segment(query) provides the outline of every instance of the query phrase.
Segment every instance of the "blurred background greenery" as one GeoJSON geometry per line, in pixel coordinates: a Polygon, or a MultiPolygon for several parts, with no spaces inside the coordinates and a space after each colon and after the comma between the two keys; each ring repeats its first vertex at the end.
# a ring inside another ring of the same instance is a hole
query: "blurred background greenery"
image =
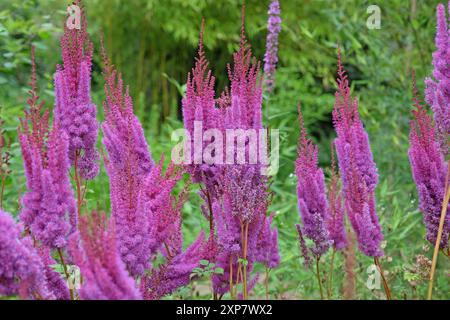
{"type": "MultiPolygon", "coordinates": [[[[417,198],[409,167],[407,155],[411,97],[411,67],[416,70],[419,91],[423,89],[423,79],[430,74],[435,28],[435,0],[383,0],[376,3],[381,9],[381,30],[370,30],[366,27],[367,7],[373,2],[358,0],[280,0],[283,23],[279,48],[279,65],[274,93],[264,99],[265,125],[281,129],[280,170],[273,180],[272,189],[275,195],[271,210],[276,212],[275,222],[279,229],[282,265],[271,273],[270,289],[272,298],[294,299],[311,299],[319,297],[313,272],[304,268],[299,257],[295,224],[299,222],[293,168],[298,131],[296,105],[301,100],[307,128],[320,147],[320,163],[324,168],[330,166],[330,143],[334,136],[331,117],[334,99],[337,43],[342,47],[344,64],[352,80],[352,89],[360,101],[361,116],[369,133],[375,160],[379,168],[380,182],[377,192],[379,214],[386,239],[386,257],[383,261],[395,298],[424,298],[426,284],[413,272],[416,255],[421,254],[431,257],[431,252],[427,251],[421,214],[417,209],[417,198]]],[[[180,103],[187,75],[193,65],[202,16],[206,20],[205,38],[206,54],[217,80],[217,93],[228,84],[226,66],[238,44],[242,0],[90,0],[85,2],[88,16],[88,29],[95,46],[92,93],[102,120],[103,83],[99,50],[100,34],[104,34],[107,52],[130,86],[136,112],[142,123],[155,160],[163,153],[169,156],[172,145],[169,133],[182,126],[180,103]]],[[[57,64],[61,62],[59,43],[68,0],[10,0],[0,2],[0,116],[5,122],[6,135],[12,139],[11,174],[6,181],[4,209],[16,215],[20,208],[20,196],[25,190],[21,157],[16,137],[18,118],[25,109],[30,71],[30,48],[33,44],[36,48],[40,94],[47,102],[46,106],[52,109],[54,99],[52,77],[57,64]]],[[[268,0],[247,0],[246,28],[255,56],[261,60],[264,55],[268,0]]],[[[99,177],[88,185],[87,206],[108,209],[108,178],[103,169],[99,177]]],[[[375,299],[384,297],[382,290],[369,290],[366,285],[371,260],[358,253],[356,298],[375,299]]],[[[184,208],[186,239],[191,240],[203,225],[198,200],[193,189],[191,200],[184,208]]],[[[448,258],[440,257],[435,294],[436,298],[450,298],[448,258]]],[[[343,283],[343,256],[338,253],[334,278],[334,297],[340,297],[343,283]]],[[[175,297],[203,296],[198,283],[177,293],[175,297]]],[[[264,296],[263,285],[256,285],[255,296],[264,296]]],[[[323,259],[325,271],[330,257],[323,259]]]]}

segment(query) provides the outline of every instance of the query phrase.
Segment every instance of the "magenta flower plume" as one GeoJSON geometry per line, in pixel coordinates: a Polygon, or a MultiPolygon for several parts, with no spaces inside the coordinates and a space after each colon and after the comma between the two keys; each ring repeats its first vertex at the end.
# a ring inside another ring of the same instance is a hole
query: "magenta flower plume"
{"type": "Polygon", "coordinates": [[[259,75],[260,67],[260,62],[255,59],[252,55],[252,51],[250,46],[247,42],[244,29],[244,21],[242,24],[240,46],[239,50],[233,54],[233,65],[228,65],[228,70],[230,85],[230,90],[225,91],[222,95],[221,100],[223,103],[222,108],[224,108],[224,119],[223,121],[225,129],[247,129],[251,128],[256,129],[262,129],[262,81],[259,75]]]}
{"type": "MultiPolygon", "coordinates": [[[[205,55],[203,43],[204,21],[202,21],[198,53],[196,58],[194,67],[187,77],[186,93],[182,101],[182,107],[184,127],[192,138],[200,134],[202,138],[207,129],[211,129],[222,130],[222,119],[220,109],[216,107],[214,84],[215,84],[215,79],[210,69],[205,55]],[[194,126],[201,127],[201,129],[194,130],[194,126]]],[[[216,178],[220,171],[220,165],[214,164],[206,164],[202,154],[197,154],[195,147],[191,149],[191,164],[186,167],[191,174],[194,182],[199,183],[204,182],[207,192],[213,194],[215,191],[217,183],[216,178]]],[[[202,141],[202,149],[207,147],[208,141],[202,141]]]]}
{"type": "Polygon", "coordinates": [[[263,265],[269,269],[276,268],[280,263],[280,258],[278,244],[278,231],[276,228],[272,228],[271,225],[273,218],[273,214],[268,217],[265,220],[256,245],[256,249],[255,260],[263,265]]]}
{"type": "Polygon", "coordinates": [[[159,163],[153,167],[149,175],[145,180],[142,187],[139,206],[140,210],[145,214],[147,221],[149,240],[149,253],[153,255],[160,251],[163,247],[166,255],[170,255],[165,250],[169,247],[173,247],[171,251],[176,248],[177,253],[181,248],[182,239],[181,234],[181,210],[186,200],[186,194],[184,191],[178,198],[171,194],[176,184],[182,177],[182,172],[171,163],[164,174],[162,166],[163,166],[164,156],[159,163]]]}
{"type": "Polygon", "coordinates": [[[182,171],[171,163],[163,175],[162,169],[163,163],[163,157],[159,164],[154,166],[143,187],[141,208],[147,215],[149,223],[149,232],[151,236],[150,251],[154,258],[158,252],[166,259],[165,263],[151,271],[150,275],[143,278],[141,284],[141,291],[145,299],[158,299],[174,291],[190,282],[190,276],[194,268],[198,266],[199,262],[204,256],[204,235],[202,231],[196,241],[183,252],[183,237],[181,227],[182,222],[181,209],[187,200],[189,183],[178,197],[171,194],[175,185],[182,178],[182,171]]]}
{"type": "Polygon", "coordinates": [[[184,252],[180,252],[175,255],[168,256],[166,263],[158,268],[153,270],[149,276],[142,279],[141,286],[141,292],[143,292],[144,299],[149,300],[159,299],[190,283],[191,276],[193,269],[199,266],[199,262],[203,256],[204,236],[203,231],[194,243],[191,244],[184,252]]]}
{"type": "MultiPolygon", "coordinates": [[[[56,120],[67,135],[69,139],[69,158],[74,165],[76,161],[77,168],[84,179],[93,179],[98,173],[99,169],[98,162],[99,156],[96,149],[96,145],[98,130],[98,124],[96,120],[96,107],[91,98],[90,92],[92,54],[93,49],[92,44],[88,38],[86,18],[82,9],[82,18],[81,29],[70,29],[65,25],[64,34],[61,39],[61,43],[63,66],[57,66],[57,70],[54,76],[55,90],[56,99],[54,112],[56,120]]],[[[80,5],[79,0],[76,4],[80,5]]]]}
{"type": "MultiPolygon", "coordinates": [[[[419,209],[422,211],[427,232],[426,238],[430,243],[435,244],[438,232],[442,206],[445,190],[446,169],[446,164],[443,156],[440,152],[439,144],[436,138],[436,133],[432,123],[432,119],[421,104],[417,97],[417,91],[414,84],[414,108],[413,112],[414,118],[410,125],[410,139],[409,158],[413,176],[419,197],[419,209]]],[[[448,247],[448,240],[450,232],[450,216],[447,215],[444,225],[440,246],[442,249],[448,247]]],[[[448,209],[450,212],[450,205],[448,209]]]]}
{"type": "Polygon", "coordinates": [[[313,241],[313,246],[311,250],[318,258],[327,251],[331,244],[330,236],[326,225],[330,216],[329,206],[327,202],[324,173],[318,166],[318,149],[307,136],[307,135],[299,105],[299,121],[301,129],[297,152],[298,152],[298,157],[295,164],[296,168],[296,175],[298,179],[297,186],[298,207],[303,225],[302,232],[305,236],[313,241]]]}
{"type": "Polygon", "coordinates": [[[272,92],[274,87],[275,83],[274,77],[276,68],[278,61],[278,40],[279,34],[281,30],[281,24],[282,20],[280,16],[280,6],[278,0],[273,0],[270,5],[268,13],[269,15],[267,27],[268,32],[266,42],[266,50],[264,58],[264,74],[265,76],[264,81],[267,92],[272,92]]]}
{"type": "Polygon", "coordinates": [[[347,247],[347,237],[345,228],[344,205],[342,200],[340,187],[339,184],[339,177],[336,171],[336,167],[334,153],[334,147],[332,144],[331,151],[332,160],[331,173],[331,179],[328,190],[328,197],[330,209],[330,216],[327,224],[330,236],[330,238],[333,242],[333,246],[335,250],[342,250],[347,247]]]}
{"type": "Polygon", "coordinates": [[[120,257],[116,241],[114,226],[113,222],[108,222],[104,213],[99,213],[93,212],[90,217],[81,217],[79,227],[79,234],[74,235],[71,239],[70,244],[71,254],[80,270],[83,280],[83,284],[79,291],[80,298],[84,300],[137,300],[142,298],[134,280],[129,275],[120,257]]]}
{"type": "Polygon", "coordinates": [[[425,80],[426,86],[425,94],[427,103],[430,105],[433,111],[435,123],[442,149],[445,155],[449,152],[450,136],[450,44],[449,31],[444,5],[440,4],[437,7],[437,28],[435,41],[437,50],[433,54],[433,78],[428,78],[425,80]]]}
{"type": "Polygon", "coordinates": [[[57,265],[57,262],[52,258],[50,250],[46,247],[38,248],[39,255],[44,266],[45,276],[47,280],[47,286],[49,291],[54,295],[55,299],[60,300],[70,300],[70,293],[66,281],[62,278],[60,274],[53,269],[53,265],[57,265]]]}
{"type": "Polygon", "coordinates": [[[28,101],[30,108],[26,111],[19,127],[19,140],[24,161],[25,174],[27,183],[27,191],[22,199],[23,207],[20,217],[22,221],[29,229],[34,237],[50,248],[61,248],[66,246],[68,236],[76,229],[77,215],[74,200],[69,178],[69,161],[67,157],[68,141],[65,133],[59,129],[58,124],[54,124],[53,129],[49,132],[48,123],[48,111],[42,112],[43,102],[39,103],[39,98],[36,93],[36,81],[34,61],[34,48],[33,50],[33,74],[31,84],[30,97],[28,101]]]}
{"type": "Polygon", "coordinates": [[[106,80],[105,89],[106,100],[103,105],[105,113],[105,122],[101,125],[104,136],[103,142],[109,155],[105,159],[106,167],[110,182],[110,194],[112,209],[112,216],[114,220],[117,243],[121,257],[132,276],[142,276],[145,270],[149,267],[150,259],[150,239],[148,219],[144,211],[139,208],[142,187],[145,179],[150,173],[153,163],[141,124],[133,112],[133,104],[127,88],[124,93],[121,75],[117,74],[104,55],[105,66],[104,75],[106,80]]]}
{"type": "Polygon", "coordinates": [[[264,177],[260,175],[259,169],[255,166],[240,166],[236,165],[227,167],[224,175],[221,179],[221,193],[219,197],[213,200],[212,209],[217,236],[218,252],[215,263],[223,269],[225,273],[213,276],[214,291],[219,294],[223,294],[230,289],[230,278],[232,274],[234,284],[242,283],[243,279],[237,276],[237,271],[239,267],[239,259],[247,259],[247,272],[251,272],[256,262],[266,264],[271,267],[275,267],[279,260],[277,240],[277,230],[270,230],[270,224],[267,220],[266,214],[270,201],[270,194],[264,177]],[[261,243],[261,236],[270,237],[270,243],[261,243]],[[270,250],[269,252],[261,253],[263,249],[270,250]]]}
{"type": "Polygon", "coordinates": [[[343,192],[345,200],[345,207],[358,240],[360,250],[367,256],[375,257],[383,255],[381,244],[383,237],[376,210],[374,190],[378,182],[377,170],[370,147],[368,136],[359,117],[357,99],[352,100],[347,76],[342,66],[339,52],[338,73],[338,89],[335,94],[336,98],[333,113],[333,121],[337,136],[335,143],[339,165],[339,169],[343,184],[343,192]]]}
{"type": "Polygon", "coordinates": [[[0,211],[0,296],[17,295],[18,293],[22,299],[53,299],[56,297],[49,291],[43,264],[36,249],[33,248],[32,241],[29,237],[21,238],[22,230],[8,213],[0,211]]]}

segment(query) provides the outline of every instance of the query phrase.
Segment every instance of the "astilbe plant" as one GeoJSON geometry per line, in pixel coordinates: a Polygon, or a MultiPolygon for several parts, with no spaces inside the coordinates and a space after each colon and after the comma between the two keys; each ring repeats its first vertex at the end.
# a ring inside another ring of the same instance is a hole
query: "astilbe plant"
{"type": "MultiPolygon", "coordinates": [[[[442,155],[436,131],[432,122],[432,118],[428,115],[426,110],[421,104],[417,96],[417,91],[414,83],[413,89],[414,101],[413,119],[410,124],[410,147],[408,152],[413,176],[419,197],[419,207],[423,214],[427,233],[426,236],[427,240],[434,245],[437,239],[442,207],[445,191],[447,166],[442,155]]],[[[439,245],[441,249],[447,248],[450,231],[450,216],[447,215],[444,225],[442,237],[439,245]]],[[[450,210],[450,206],[446,209],[450,210]]]]}
{"type": "Polygon", "coordinates": [[[142,127],[134,113],[132,101],[128,89],[124,90],[121,75],[117,73],[103,52],[105,66],[104,70],[106,99],[104,103],[105,121],[102,125],[104,136],[103,142],[108,152],[105,162],[110,181],[110,192],[112,207],[112,218],[114,222],[118,251],[127,269],[133,277],[140,277],[142,297],[146,299],[158,299],[189,283],[191,273],[203,256],[203,232],[198,238],[186,251],[182,251],[183,239],[181,231],[181,211],[186,199],[186,191],[177,199],[172,192],[177,183],[181,180],[183,171],[171,163],[163,174],[164,156],[157,165],[152,160],[142,127]],[[160,254],[167,260],[162,266],[153,268],[150,263],[160,254]]]}
{"type": "MultiPolygon", "coordinates": [[[[322,169],[318,167],[318,149],[308,137],[304,124],[300,106],[299,104],[298,111],[298,116],[300,127],[300,135],[297,150],[298,156],[295,163],[295,170],[297,178],[297,191],[298,207],[302,222],[302,226],[297,225],[302,248],[303,236],[311,240],[313,244],[309,249],[315,257],[317,278],[319,283],[321,297],[323,298],[322,281],[320,277],[319,263],[321,256],[325,254],[333,243],[328,228],[328,224],[331,216],[327,198],[325,180],[324,174],[322,169]]],[[[305,261],[308,262],[307,253],[304,253],[305,261]]]]}
{"type": "Polygon", "coordinates": [[[68,236],[76,230],[77,213],[69,178],[69,168],[70,164],[67,156],[68,140],[64,132],[60,130],[59,123],[55,121],[51,130],[49,129],[48,116],[48,110],[42,111],[44,101],[40,102],[36,86],[36,70],[34,62],[34,48],[32,54],[32,76],[30,97],[27,101],[29,105],[29,109],[25,111],[25,116],[21,119],[19,129],[19,137],[24,163],[27,191],[22,200],[23,207],[20,216],[21,220],[35,238],[43,244],[51,248],[62,248],[66,246],[68,236]]]}
{"type": "Polygon", "coordinates": [[[173,189],[182,176],[180,169],[171,164],[163,175],[163,158],[160,163],[154,166],[143,187],[142,200],[140,207],[146,213],[149,222],[151,242],[150,248],[153,260],[157,254],[161,254],[165,261],[159,266],[153,268],[148,275],[142,278],[141,285],[141,291],[145,299],[158,299],[173,292],[179,288],[190,283],[190,276],[194,268],[198,267],[200,261],[205,255],[204,235],[202,231],[196,240],[184,251],[182,249],[183,245],[181,209],[187,200],[188,184],[178,197],[172,195],[173,189]]]}
{"type": "Polygon", "coordinates": [[[71,253],[76,264],[80,269],[83,282],[79,292],[80,299],[95,300],[136,300],[142,298],[135,281],[128,273],[118,251],[119,249],[116,242],[114,222],[108,221],[104,213],[100,213],[92,212],[90,216],[84,216],[80,218],[79,233],[72,237],[69,245],[71,253]]]}
{"type": "MultiPolygon", "coordinates": [[[[90,91],[91,74],[93,47],[87,32],[87,24],[84,10],[82,8],[81,13],[81,28],[68,28],[66,24],[64,27],[64,33],[61,39],[61,45],[63,64],[62,66],[58,65],[57,70],[54,76],[55,92],[55,104],[54,115],[61,127],[68,137],[69,141],[68,155],[71,162],[75,167],[77,178],[79,173],[80,178],[88,179],[92,179],[97,175],[99,170],[98,161],[99,156],[96,149],[96,145],[98,130],[98,123],[96,119],[96,107],[91,98],[90,91]]],[[[80,1],[76,1],[76,4],[81,7],[80,1]]]]}
{"type": "Polygon", "coordinates": [[[266,42],[266,50],[264,58],[264,82],[266,90],[269,93],[273,91],[275,84],[275,72],[278,61],[278,39],[281,28],[280,5],[278,0],[273,0],[270,4],[268,12],[269,16],[268,20],[267,27],[268,32],[266,42]]]}
{"type": "Polygon", "coordinates": [[[327,224],[330,218],[330,210],[327,199],[325,181],[323,170],[318,167],[318,149],[307,136],[306,130],[304,126],[302,114],[299,106],[299,121],[301,129],[297,152],[298,156],[295,163],[297,180],[297,194],[299,211],[301,216],[302,224],[302,234],[313,242],[311,250],[318,260],[328,250],[332,243],[328,229],[327,224]]]}
{"type": "Polygon", "coordinates": [[[352,226],[355,231],[360,250],[367,256],[378,257],[383,255],[381,244],[383,237],[376,210],[375,195],[375,189],[378,182],[377,170],[370,147],[368,135],[359,116],[358,101],[352,98],[347,75],[342,66],[339,53],[338,72],[338,89],[335,95],[335,103],[333,113],[333,121],[337,136],[335,143],[339,165],[339,169],[343,184],[343,191],[345,202],[345,207],[352,226]]]}
{"type": "Polygon", "coordinates": [[[109,155],[105,157],[105,163],[110,183],[110,195],[112,210],[112,216],[114,220],[118,247],[121,256],[127,268],[133,276],[142,276],[144,272],[150,265],[150,243],[149,222],[145,212],[139,206],[141,191],[144,181],[152,169],[153,163],[145,138],[141,124],[133,112],[133,104],[127,88],[124,92],[121,74],[117,73],[104,54],[104,76],[106,80],[105,89],[106,100],[103,105],[105,116],[105,122],[101,125],[104,136],[103,143],[109,155]]]}
{"type": "MultiPolygon", "coordinates": [[[[194,153],[194,168],[202,168],[198,171],[194,171],[194,182],[199,182],[203,184],[201,196],[204,200],[202,211],[210,220],[210,236],[205,245],[208,249],[205,257],[225,272],[213,275],[213,296],[217,298],[229,291],[232,297],[236,297],[238,284],[243,283],[242,297],[246,300],[249,290],[256,283],[257,275],[251,278],[248,276],[256,262],[260,262],[271,268],[279,264],[277,232],[271,228],[266,216],[267,209],[270,202],[270,196],[267,177],[261,175],[261,163],[250,163],[250,151],[245,150],[243,160],[236,151],[227,155],[221,164],[210,164],[204,160],[195,165],[195,151],[194,153]],[[261,237],[267,237],[272,240],[259,243],[261,237]]],[[[214,78],[209,70],[202,45],[203,25],[201,34],[199,54],[194,68],[188,79],[187,94],[183,101],[184,128],[192,134],[194,121],[201,121],[204,129],[215,129],[224,134],[227,129],[262,129],[262,83],[260,75],[260,65],[254,58],[245,37],[244,20],[242,22],[240,48],[233,56],[234,66],[228,65],[230,88],[225,90],[218,99],[214,99],[214,78]]],[[[225,148],[214,152],[225,151],[225,148]]],[[[219,144],[218,148],[225,147],[219,144]]]]}
{"type": "MultiPolygon", "coordinates": [[[[213,129],[222,130],[223,126],[222,121],[221,110],[216,107],[215,93],[214,88],[215,82],[215,78],[212,73],[208,68],[209,64],[206,58],[203,43],[204,21],[202,21],[198,53],[196,58],[194,67],[188,75],[186,86],[186,93],[182,100],[182,108],[184,127],[187,132],[192,136],[197,135],[202,135],[209,129],[213,129]],[[201,125],[201,129],[198,133],[194,131],[194,124],[201,125]]],[[[221,173],[221,166],[218,164],[205,164],[202,160],[202,153],[197,152],[194,148],[188,148],[190,151],[189,158],[193,162],[186,166],[191,175],[194,183],[203,183],[205,187],[203,196],[209,204],[217,188],[217,182],[215,178],[221,173]]],[[[202,146],[204,149],[207,141],[203,141],[202,146]]],[[[208,216],[209,211],[205,211],[208,216]]]]}
{"type": "Polygon", "coordinates": [[[56,299],[47,286],[47,280],[44,270],[44,266],[37,251],[33,246],[33,240],[28,236],[22,236],[23,232],[22,227],[16,223],[10,214],[0,211],[0,295],[18,295],[24,299],[56,299]]]}
{"type": "Polygon", "coordinates": [[[437,8],[437,28],[435,42],[437,50],[433,54],[433,77],[425,79],[426,87],[425,94],[427,103],[432,107],[437,132],[439,139],[441,149],[444,154],[448,154],[450,142],[450,55],[450,40],[448,22],[445,11],[445,5],[439,4],[437,8]]]}
{"type": "Polygon", "coordinates": [[[329,233],[331,239],[333,243],[333,248],[336,250],[342,250],[346,248],[348,242],[346,233],[345,224],[345,210],[341,191],[340,180],[339,175],[336,169],[335,157],[334,152],[334,147],[332,144],[331,149],[331,177],[330,182],[328,188],[328,198],[330,210],[330,215],[328,219],[327,226],[329,233]]]}

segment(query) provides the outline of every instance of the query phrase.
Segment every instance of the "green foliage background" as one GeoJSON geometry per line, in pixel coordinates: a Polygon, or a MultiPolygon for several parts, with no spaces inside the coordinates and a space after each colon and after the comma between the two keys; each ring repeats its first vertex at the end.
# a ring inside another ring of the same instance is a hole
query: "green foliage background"
{"type": "MultiPolygon", "coordinates": [[[[331,112],[334,100],[337,43],[342,47],[344,64],[352,80],[352,89],[360,101],[360,112],[370,136],[375,160],[379,168],[380,182],[377,192],[379,214],[386,239],[386,257],[383,261],[395,298],[424,298],[426,284],[422,283],[412,286],[410,269],[415,261],[415,255],[423,253],[431,258],[431,252],[423,251],[425,232],[407,157],[411,96],[411,67],[416,70],[419,90],[423,90],[423,79],[431,73],[431,61],[434,48],[435,10],[438,1],[396,0],[376,1],[382,11],[381,30],[370,30],[366,27],[367,7],[373,2],[358,0],[281,0],[283,28],[280,38],[280,59],[275,93],[264,100],[265,125],[281,129],[280,170],[273,180],[274,201],[271,209],[277,213],[275,220],[280,232],[281,266],[271,272],[270,289],[272,298],[290,299],[294,298],[309,299],[319,298],[313,270],[304,269],[299,254],[295,224],[299,221],[296,203],[295,178],[292,173],[298,132],[296,105],[301,100],[307,128],[320,147],[320,164],[327,168],[330,163],[330,143],[334,136],[331,120],[331,112]]],[[[92,96],[98,107],[100,121],[102,117],[103,84],[99,51],[100,34],[104,34],[106,50],[130,87],[136,111],[143,125],[155,160],[164,153],[169,156],[172,145],[170,134],[173,129],[181,127],[180,101],[187,74],[193,64],[202,16],[206,19],[205,42],[207,55],[217,80],[217,92],[221,91],[227,83],[226,66],[238,44],[242,0],[90,0],[86,2],[90,35],[95,45],[92,96]]],[[[67,1],[55,0],[12,0],[0,2],[0,117],[5,120],[5,132],[12,140],[12,171],[5,188],[5,210],[17,214],[20,209],[20,195],[25,191],[22,164],[16,136],[18,118],[25,109],[30,71],[30,45],[36,46],[40,94],[47,102],[47,107],[52,108],[54,100],[52,78],[57,63],[61,62],[59,44],[67,1]]],[[[256,57],[262,59],[264,52],[268,0],[247,0],[246,29],[256,57]]],[[[88,208],[108,209],[108,180],[103,168],[99,177],[89,185],[88,208]]],[[[184,229],[187,240],[191,240],[204,224],[198,208],[198,200],[193,189],[191,200],[184,208],[184,229]]],[[[368,278],[366,270],[372,261],[358,253],[357,274],[357,299],[377,299],[385,297],[382,290],[368,290],[365,284],[368,278]]],[[[435,293],[435,298],[450,299],[449,260],[442,256],[439,261],[435,293]]],[[[340,297],[343,280],[343,257],[337,254],[334,278],[334,298],[340,297]]],[[[202,283],[198,283],[180,292],[173,297],[205,297],[201,290],[202,283]]],[[[254,296],[264,297],[263,284],[256,286],[254,296]]],[[[323,258],[322,269],[327,270],[330,256],[323,258]]]]}

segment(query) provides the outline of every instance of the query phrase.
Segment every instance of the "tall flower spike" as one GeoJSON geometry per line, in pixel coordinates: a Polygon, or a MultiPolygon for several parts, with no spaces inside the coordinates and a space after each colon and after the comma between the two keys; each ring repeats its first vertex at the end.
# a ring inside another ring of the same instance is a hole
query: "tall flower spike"
{"type": "Polygon", "coordinates": [[[37,251],[33,247],[31,238],[20,238],[21,229],[7,212],[0,211],[0,296],[5,295],[15,295],[19,294],[23,299],[53,299],[56,297],[48,290],[44,267],[37,251]]]}
{"type": "Polygon", "coordinates": [[[180,288],[190,283],[190,277],[194,268],[198,266],[203,253],[204,237],[203,231],[194,243],[187,248],[185,252],[181,252],[174,256],[173,257],[169,256],[167,262],[157,269],[152,270],[150,276],[143,278],[141,284],[141,290],[143,293],[144,299],[149,300],[159,299],[166,295],[171,293],[180,288]]]}
{"type": "Polygon", "coordinates": [[[346,234],[345,225],[344,209],[339,182],[339,176],[336,170],[336,166],[334,152],[334,146],[332,143],[331,148],[331,158],[332,162],[331,169],[331,179],[328,190],[328,196],[330,208],[330,215],[328,223],[328,229],[330,234],[330,238],[333,242],[333,245],[336,250],[343,250],[347,245],[347,238],[346,234]]]}
{"type": "Polygon", "coordinates": [[[318,149],[307,136],[306,130],[304,126],[300,105],[298,106],[298,115],[301,132],[298,144],[298,157],[295,164],[296,168],[296,175],[298,179],[297,188],[298,206],[303,226],[302,229],[304,236],[312,240],[314,244],[311,250],[318,258],[327,251],[331,244],[330,236],[326,226],[330,216],[329,206],[327,202],[324,173],[318,166],[318,149]]]}
{"type": "Polygon", "coordinates": [[[83,278],[83,284],[79,291],[81,300],[137,300],[142,298],[134,280],[128,274],[118,252],[118,248],[116,244],[114,225],[111,221],[108,222],[105,214],[93,212],[90,217],[85,216],[80,218],[79,236],[71,238],[70,249],[75,262],[79,266],[81,274],[83,278]]]}
{"type": "Polygon", "coordinates": [[[140,207],[147,215],[149,223],[149,233],[151,237],[150,252],[154,258],[158,252],[166,259],[165,263],[151,272],[149,276],[143,278],[141,284],[141,291],[145,299],[158,299],[189,283],[192,270],[197,267],[204,254],[204,235],[202,231],[196,241],[183,252],[183,237],[181,227],[182,221],[181,210],[188,197],[188,183],[178,197],[171,194],[175,185],[182,177],[182,172],[171,163],[165,173],[162,172],[163,157],[159,164],[154,166],[151,173],[147,178],[143,187],[142,202],[140,207]]]}
{"type": "Polygon", "coordinates": [[[273,219],[273,214],[264,220],[264,224],[259,236],[257,243],[256,253],[255,260],[270,269],[276,268],[280,263],[280,258],[278,246],[278,230],[275,228],[271,228],[271,224],[273,219]]]}
{"type": "Polygon", "coordinates": [[[426,86],[425,94],[427,103],[432,107],[437,131],[443,153],[448,155],[450,147],[450,44],[449,31],[444,5],[440,4],[437,7],[437,28],[435,41],[437,50],[433,54],[433,78],[428,78],[425,80],[426,86]]]}
{"type": "MultiPolygon", "coordinates": [[[[424,216],[424,220],[427,232],[426,238],[430,243],[435,244],[439,227],[442,206],[445,190],[446,166],[443,155],[440,152],[439,144],[436,139],[436,133],[431,119],[417,97],[417,93],[414,76],[413,77],[413,85],[414,107],[413,114],[414,118],[410,124],[410,139],[409,158],[413,176],[419,197],[419,207],[424,216]]],[[[448,247],[448,240],[450,232],[450,216],[447,215],[444,226],[440,246],[442,249],[448,247]]],[[[449,205],[448,211],[450,211],[449,205]]]]}
{"type": "Polygon", "coordinates": [[[105,115],[105,121],[102,125],[102,130],[104,134],[103,142],[108,152],[108,157],[105,157],[106,168],[110,181],[110,194],[112,209],[112,217],[115,224],[118,248],[126,267],[133,276],[142,276],[150,264],[150,252],[149,247],[151,239],[148,231],[149,227],[147,217],[144,211],[139,208],[142,187],[145,179],[150,173],[153,163],[141,124],[133,112],[132,100],[127,89],[124,94],[122,78],[115,70],[106,57],[102,49],[105,63],[104,71],[106,100],[103,104],[105,115]]]}
{"type": "MultiPolygon", "coordinates": [[[[86,179],[92,179],[98,174],[99,168],[98,163],[99,155],[96,149],[96,144],[98,132],[98,124],[96,118],[96,107],[93,103],[90,94],[91,70],[93,45],[88,39],[86,18],[83,8],[81,11],[81,29],[76,28],[70,29],[65,25],[64,30],[64,34],[61,39],[61,43],[63,66],[57,66],[57,70],[54,76],[55,90],[55,107],[54,112],[56,120],[67,135],[69,139],[69,147],[68,154],[72,164],[76,164],[81,176],[86,179]]],[[[76,4],[81,7],[81,1],[77,0],[76,4]]]]}
{"type": "Polygon", "coordinates": [[[271,93],[273,91],[275,83],[275,72],[278,61],[278,37],[281,30],[281,26],[280,7],[278,0],[273,0],[270,5],[268,13],[269,15],[267,27],[268,32],[266,42],[266,50],[264,58],[264,76],[265,74],[264,82],[267,92],[271,93]]]}
{"type": "MultiPolygon", "coordinates": [[[[195,64],[187,78],[186,94],[182,101],[182,107],[184,127],[192,137],[198,133],[193,129],[202,127],[200,132],[201,136],[209,129],[216,129],[220,130],[222,128],[221,119],[221,112],[216,106],[214,86],[215,84],[215,79],[210,69],[205,54],[203,42],[204,24],[203,19],[200,35],[198,54],[195,60],[195,64]]],[[[212,165],[205,164],[204,159],[198,160],[198,155],[195,154],[195,145],[191,150],[191,158],[194,162],[188,168],[193,178],[194,182],[203,182],[208,192],[211,193],[215,190],[216,183],[215,178],[220,170],[216,164],[212,165]]],[[[202,151],[207,145],[209,141],[202,141],[202,151]]]]}
{"type": "MultiPolygon", "coordinates": [[[[174,238],[170,238],[175,234],[181,234],[181,209],[185,201],[185,192],[178,199],[171,194],[176,184],[182,177],[182,172],[171,163],[164,174],[163,171],[163,165],[164,157],[162,157],[160,163],[154,166],[151,172],[144,182],[141,195],[140,210],[145,213],[148,224],[148,233],[150,237],[149,249],[152,255],[156,254],[163,246],[166,251],[170,246],[173,250],[175,246],[177,252],[181,250],[181,237],[178,241],[178,245],[174,245],[174,238]]],[[[172,252],[166,252],[166,256],[174,253],[172,252]]]]}
{"type": "Polygon", "coordinates": [[[340,51],[338,57],[338,89],[335,94],[335,101],[333,113],[333,121],[337,136],[335,143],[339,165],[339,169],[343,184],[343,192],[345,200],[345,206],[349,219],[356,234],[360,250],[367,256],[375,257],[383,255],[381,244],[383,237],[376,210],[374,191],[378,182],[377,170],[370,147],[368,135],[359,116],[357,99],[352,99],[348,79],[341,63],[340,51]]]}
{"type": "Polygon", "coordinates": [[[60,130],[56,123],[49,132],[48,123],[48,110],[42,112],[43,102],[40,102],[36,92],[36,71],[34,61],[34,48],[32,51],[33,71],[30,94],[28,101],[29,109],[25,111],[25,116],[21,118],[18,132],[24,163],[27,191],[22,199],[23,207],[20,217],[22,221],[29,229],[35,238],[51,248],[61,248],[66,246],[68,236],[76,229],[77,215],[75,208],[75,204],[69,178],[69,161],[67,157],[68,143],[65,133],[60,130]]]}

